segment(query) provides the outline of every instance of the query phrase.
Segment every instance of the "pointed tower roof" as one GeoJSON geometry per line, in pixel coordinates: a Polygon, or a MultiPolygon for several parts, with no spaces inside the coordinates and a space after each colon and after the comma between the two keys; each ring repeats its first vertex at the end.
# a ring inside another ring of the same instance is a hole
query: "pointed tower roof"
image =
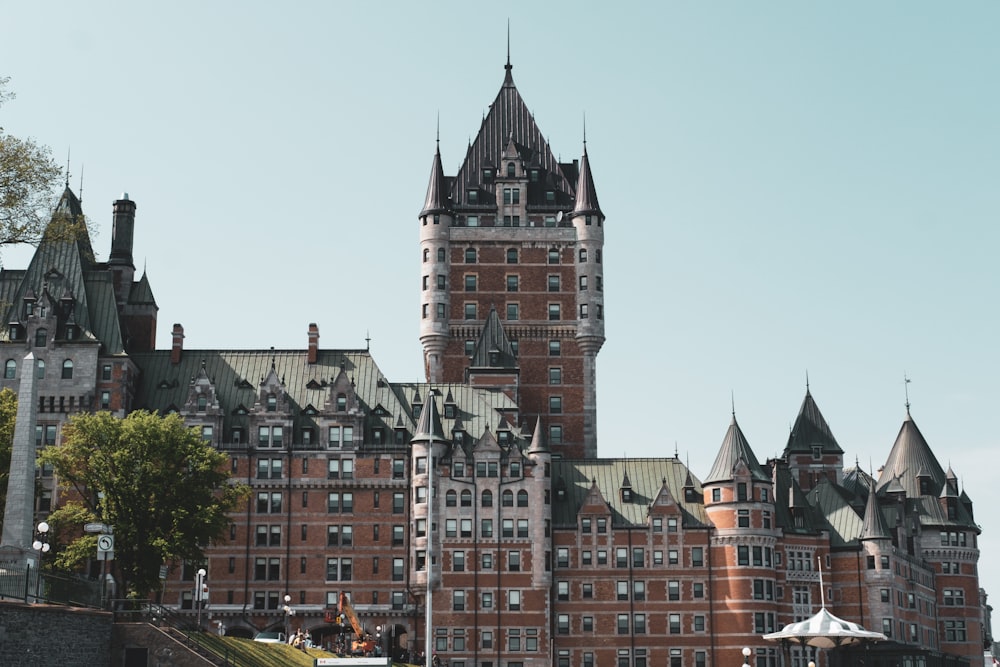
{"type": "Polygon", "coordinates": [[[496,311],[495,307],[491,307],[486,319],[469,366],[480,369],[487,368],[512,369],[517,367],[517,361],[511,343],[507,337],[502,323],[496,311]]]}
{"type": "Polygon", "coordinates": [[[879,477],[877,488],[880,493],[894,480],[898,479],[898,483],[910,498],[922,496],[917,477],[918,473],[930,477],[934,494],[938,493],[945,482],[945,473],[911,416],[908,409],[907,414],[879,477]]]}
{"type": "Polygon", "coordinates": [[[431,173],[424,205],[422,210],[420,216],[436,213],[445,212],[449,210],[447,197],[447,182],[443,170],[439,144],[436,149],[432,165],[431,173]]]}
{"type": "Polygon", "coordinates": [[[541,418],[537,418],[528,453],[547,453],[549,450],[544,441],[543,436],[543,431],[541,422],[541,418]]]}
{"type": "Polygon", "coordinates": [[[743,462],[750,471],[751,477],[755,480],[767,482],[771,479],[764,471],[741,430],[733,413],[731,423],[710,472],[703,481],[703,485],[716,482],[728,481],[733,479],[733,470],[738,462],[743,462]]]}
{"type": "Polygon", "coordinates": [[[433,393],[429,393],[428,400],[422,409],[412,440],[446,440],[440,416],[433,393]]]}
{"type": "Polygon", "coordinates": [[[592,174],[589,164],[589,159],[586,148],[585,142],[576,189],[575,204],[570,217],[591,214],[595,214],[603,218],[603,214],[600,209],[592,174]]]}
{"type": "Polygon", "coordinates": [[[837,442],[811,394],[808,388],[791,432],[785,450],[785,455],[792,453],[811,453],[813,447],[820,446],[823,453],[843,454],[843,451],[837,442]]]}
{"type": "Polygon", "coordinates": [[[891,534],[886,523],[885,518],[879,506],[874,481],[872,480],[866,504],[862,529],[859,540],[878,540],[891,539],[891,534]]]}
{"type": "Polygon", "coordinates": [[[465,193],[469,190],[483,189],[492,190],[494,184],[489,180],[484,181],[484,169],[497,170],[500,164],[502,155],[512,140],[515,144],[522,159],[528,164],[544,171],[548,186],[571,197],[574,191],[561,166],[550,148],[514,84],[511,71],[512,67],[508,61],[505,67],[504,81],[495,99],[483,120],[480,129],[452,183],[451,201],[456,202],[466,202],[465,193]]]}

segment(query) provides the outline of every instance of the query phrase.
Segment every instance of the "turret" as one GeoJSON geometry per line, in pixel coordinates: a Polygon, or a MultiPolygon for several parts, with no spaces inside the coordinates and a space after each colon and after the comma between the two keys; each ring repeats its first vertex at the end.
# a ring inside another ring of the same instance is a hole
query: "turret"
{"type": "Polygon", "coordinates": [[[122,304],[127,301],[134,277],[135,268],[133,258],[133,244],[136,204],[129,199],[128,193],[123,193],[120,198],[113,203],[113,218],[112,243],[108,261],[108,265],[113,274],[116,297],[117,303],[122,304]]]}
{"type": "Polygon", "coordinates": [[[420,213],[421,283],[421,315],[420,338],[424,352],[426,377],[429,382],[441,382],[443,355],[449,338],[448,324],[450,301],[448,288],[449,274],[448,242],[453,216],[447,197],[447,184],[443,171],[439,146],[435,151],[425,203],[420,213]]]}

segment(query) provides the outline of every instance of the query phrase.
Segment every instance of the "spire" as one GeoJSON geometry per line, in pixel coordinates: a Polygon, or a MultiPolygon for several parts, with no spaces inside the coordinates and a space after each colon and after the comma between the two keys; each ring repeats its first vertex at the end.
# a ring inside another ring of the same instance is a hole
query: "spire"
{"type": "Polygon", "coordinates": [[[898,479],[897,484],[902,486],[908,497],[918,497],[926,494],[921,492],[920,484],[917,478],[918,473],[930,478],[931,492],[935,494],[940,492],[941,487],[945,484],[946,475],[908,411],[907,414],[885,463],[879,478],[878,487],[880,492],[894,480],[898,479]]]}
{"type": "Polygon", "coordinates": [[[543,437],[543,432],[541,418],[537,418],[528,453],[540,453],[549,451],[544,442],[543,437]]]}
{"type": "Polygon", "coordinates": [[[420,217],[430,214],[445,212],[448,210],[447,201],[447,187],[442,165],[439,143],[438,137],[427,193],[424,206],[420,214],[420,217]]]}
{"type": "Polygon", "coordinates": [[[726,435],[710,472],[703,481],[703,484],[733,480],[733,470],[740,461],[749,469],[752,479],[769,483],[770,478],[762,468],[740,428],[734,415],[726,435]]]}
{"type": "Polygon", "coordinates": [[[512,68],[510,53],[510,22],[508,18],[507,31],[507,57],[505,67],[505,75],[504,86],[514,86],[511,72],[512,68]]]}
{"type": "Polygon", "coordinates": [[[595,214],[603,218],[603,213],[601,212],[591,170],[589,164],[589,159],[586,146],[586,139],[584,138],[583,154],[581,159],[575,197],[575,204],[571,216],[575,217],[580,215],[595,214]]]}

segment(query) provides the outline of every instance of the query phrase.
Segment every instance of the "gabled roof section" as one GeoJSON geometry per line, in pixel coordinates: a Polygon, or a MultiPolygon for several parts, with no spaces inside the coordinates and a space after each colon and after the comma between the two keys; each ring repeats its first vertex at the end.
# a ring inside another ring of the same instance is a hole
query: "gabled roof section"
{"type": "Polygon", "coordinates": [[[881,495],[892,480],[897,479],[909,498],[914,498],[922,495],[917,478],[918,473],[925,474],[930,477],[934,495],[938,494],[945,483],[945,473],[911,416],[908,409],[907,414],[879,477],[877,488],[881,495]]]}
{"type": "Polygon", "coordinates": [[[738,462],[743,462],[750,472],[752,479],[769,483],[770,478],[761,466],[739,426],[734,413],[729,428],[710,472],[703,481],[703,484],[734,480],[733,472],[738,462]]]}
{"type": "Polygon", "coordinates": [[[572,197],[574,187],[568,180],[514,84],[510,67],[508,63],[503,84],[488,112],[473,143],[469,147],[465,160],[456,175],[452,185],[452,202],[463,202],[465,192],[470,189],[481,189],[492,190],[493,182],[483,182],[483,169],[496,170],[509,143],[513,141],[526,164],[544,171],[549,186],[572,197]]]}
{"type": "Polygon", "coordinates": [[[471,361],[470,367],[480,369],[486,368],[517,369],[517,361],[509,340],[506,335],[503,325],[496,311],[495,307],[491,307],[486,319],[471,361]]]}
{"type": "Polygon", "coordinates": [[[675,458],[656,458],[652,459],[596,459],[578,460],[558,459],[552,461],[552,489],[565,489],[565,495],[554,494],[552,514],[553,524],[557,526],[576,526],[578,513],[591,495],[595,483],[602,499],[610,508],[613,526],[647,525],[649,506],[661,493],[665,485],[680,509],[683,526],[702,527],[710,525],[702,501],[701,484],[695,480],[697,492],[691,502],[684,500],[683,486],[689,472],[685,465],[675,458]],[[623,502],[618,492],[627,469],[632,489],[632,502],[623,502]]]}
{"type": "Polygon", "coordinates": [[[589,164],[589,159],[586,148],[585,144],[580,166],[579,175],[577,183],[574,210],[570,213],[571,217],[589,214],[595,214],[604,217],[600,209],[592,174],[589,164]]]}
{"type": "Polygon", "coordinates": [[[806,394],[791,432],[784,452],[786,456],[791,453],[811,453],[813,447],[820,446],[824,454],[843,454],[843,451],[837,442],[811,394],[807,388],[806,394]]]}
{"type": "Polygon", "coordinates": [[[443,171],[439,143],[433,160],[429,183],[424,206],[420,214],[421,217],[430,214],[445,212],[449,209],[447,197],[447,183],[443,171]]]}

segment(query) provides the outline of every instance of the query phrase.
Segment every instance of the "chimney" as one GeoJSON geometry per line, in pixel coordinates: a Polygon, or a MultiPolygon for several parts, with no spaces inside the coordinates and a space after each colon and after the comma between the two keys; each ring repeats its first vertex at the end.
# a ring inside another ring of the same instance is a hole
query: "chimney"
{"type": "Polygon", "coordinates": [[[310,323],[308,331],[308,363],[313,364],[317,363],[319,334],[317,323],[310,323]]]}
{"type": "Polygon", "coordinates": [[[181,324],[177,323],[173,324],[172,337],[171,364],[176,365],[180,362],[183,348],[184,331],[181,324]]]}

